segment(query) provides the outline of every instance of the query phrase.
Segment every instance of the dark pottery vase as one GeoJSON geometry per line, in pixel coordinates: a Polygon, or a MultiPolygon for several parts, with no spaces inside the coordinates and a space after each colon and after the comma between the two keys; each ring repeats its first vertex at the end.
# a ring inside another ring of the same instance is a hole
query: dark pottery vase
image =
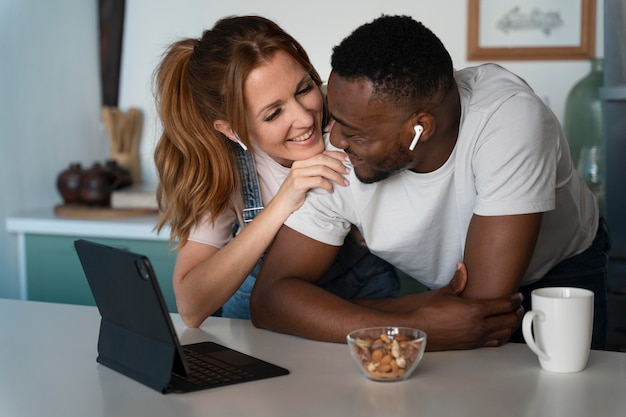
{"type": "Polygon", "coordinates": [[[114,176],[104,167],[100,163],[95,162],[92,167],[84,172],[81,182],[80,193],[80,199],[82,203],[91,206],[109,206],[111,197],[112,187],[114,180],[114,176]]]}
{"type": "Polygon", "coordinates": [[[56,187],[62,198],[65,205],[67,205],[80,203],[80,196],[81,180],[84,172],[80,163],[71,163],[67,169],[58,174],[56,181],[56,187]]]}
{"type": "Polygon", "coordinates": [[[132,185],[132,179],[130,171],[120,165],[114,159],[110,159],[105,162],[105,168],[112,174],[113,178],[112,189],[116,190],[132,185]]]}

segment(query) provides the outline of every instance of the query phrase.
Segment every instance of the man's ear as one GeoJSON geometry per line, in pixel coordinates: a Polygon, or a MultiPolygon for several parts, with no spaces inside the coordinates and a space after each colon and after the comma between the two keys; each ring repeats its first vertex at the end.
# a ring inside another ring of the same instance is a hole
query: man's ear
{"type": "Polygon", "coordinates": [[[432,137],[436,130],[436,124],[435,119],[431,113],[425,112],[421,112],[415,116],[414,123],[412,124],[422,126],[423,129],[419,140],[425,142],[431,137],[432,137]]]}
{"type": "Polygon", "coordinates": [[[215,120],[213,124],[213,127],[218,131],[225,135],[227,138],[236,143],[238,142],[235,136],[235,134],[230,125],[228,122],[221,120],[215,120]]]}

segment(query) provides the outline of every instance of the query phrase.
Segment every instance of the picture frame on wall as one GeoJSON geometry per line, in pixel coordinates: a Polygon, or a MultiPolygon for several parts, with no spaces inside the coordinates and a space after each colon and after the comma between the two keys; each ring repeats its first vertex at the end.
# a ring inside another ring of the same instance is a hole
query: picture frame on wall
{"type": "Polygon", "coordinates": [[[583,60],[594,56],[595,42],[596,0],[468,0],[468,37],[467,60],[472,61],[533,60],[583,60]]]}

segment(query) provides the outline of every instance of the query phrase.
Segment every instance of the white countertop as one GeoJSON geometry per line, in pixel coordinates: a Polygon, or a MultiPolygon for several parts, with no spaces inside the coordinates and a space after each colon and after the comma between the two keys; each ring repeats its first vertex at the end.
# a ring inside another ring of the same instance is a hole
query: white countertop
{"type": "Polygon", "coordinates": [[[167,241],[169,237],[169,227],[164,228],[158,235],[155,230],[156,215],[140,216],[131,216],[119,218],[103,219],[98,218],[92,219],[81,219],[56,216],[52,209],[29,212],[6,218],[7,231],[11,233],[26,234],[60,235],[65,236],[113,238],[148,240],[162,240],[167,241]]]}
{"type": "Polygon", "coordinates": [[[183,344],[211,340],[287,368],[290,375],[185,394],[162,394],[96,363],[99,314],[95,307],[79,306],[0,299],[0,334],[4,335],[0,348],[0,416],[23,417],[39,416],[56,417],[110,416],[157,417],[163,416],[190,417],[210,416],[231,417],[311,417],[330,416],[387,417],[420,416],[538,417],[551,416],[584,417],[623,417],[626,406],[626,352],[591,351],[587,369],[576,374],[553,374],[541,369],[537,358],[525,344],[510,344],[497,348],[486,348],[466,351],[426,352],[414,375],[405,382],[374,382],[366,379],[351,360],[347,345],[313,341],[254,328],[250,321],[210,317],[199,329],[187,329],[176,314],[171,316],[183,344]]]}
{"type": "Polygon", "coordinates": [[[57,216],[52,208],[44,210],[39,210],[21,213],[6,219],[6,231],[17,235],[19,272],[19,297],[26,300],[28,294],[27,281],[26,240],[25,236],[30,234],[37,235],[68,236],[80,238],[104,238],[161,241],[169,241],[170,229],[165,226],[158,235],[155,229],[156,223],[156,215],[119,217],[113,218],[73,218],[57,216]]]}

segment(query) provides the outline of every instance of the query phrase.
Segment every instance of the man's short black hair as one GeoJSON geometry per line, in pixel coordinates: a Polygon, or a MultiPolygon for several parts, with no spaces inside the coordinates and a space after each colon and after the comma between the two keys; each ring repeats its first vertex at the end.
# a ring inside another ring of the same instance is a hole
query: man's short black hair
{"type": "Polygon", "coordinates": [[[362,78],[370,79],[374,86],[373,98],[383,101],[415,101],[426,104],[440,98],[454,84],[452,60],[448,52],[438,37],[421,23],[408,16],[397,16],[384,15],[359,27],[334,48],[331,60],[332,71],[342,77],[351,79],[362,78]]]}

